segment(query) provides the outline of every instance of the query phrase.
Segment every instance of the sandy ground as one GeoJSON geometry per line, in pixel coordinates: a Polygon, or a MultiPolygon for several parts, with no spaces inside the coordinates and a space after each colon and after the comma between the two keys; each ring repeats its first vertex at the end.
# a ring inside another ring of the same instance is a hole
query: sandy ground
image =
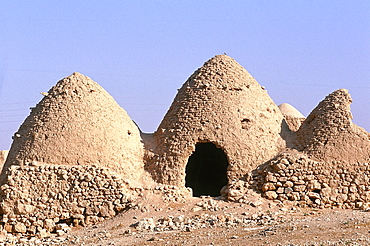
{"type": "Polygon", "coordinates": [[[358,210],[341,210],[327,209],[321,210],[309,208],[298,208],[276,203],[262,199],[248,204],[229,202],[210,197],[202,198],[190,198],[182,202],[163,202],[160,197],[152,197],[140,200],[139,205],[99,224],[88,228],[76,228],[67,234],[62,236],[67,239],[61,245],[370,245],[370,212],[358,210]],[[177,226],[170,223],[166,225],[163,221],[174,221],[181,219],[177,226]]]}

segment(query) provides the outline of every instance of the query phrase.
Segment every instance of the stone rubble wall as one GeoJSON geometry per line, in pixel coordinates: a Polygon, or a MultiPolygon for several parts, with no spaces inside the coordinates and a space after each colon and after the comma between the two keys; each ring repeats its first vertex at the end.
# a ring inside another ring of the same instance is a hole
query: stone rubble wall
{"type": "Polygon", "coordinates": [[[364,208],[370,206],[370,163],[365,163],[349,165],[345,165],[339,162],[329,164],[312,160],[298,152],[294,153],[283,153],[266,165],[257,170],[260,174],[259,186],[266,198],[283,202],[287,200],[294,201],[296,205],[304,207],[307,206],[321,208],[364,208]]]}
{"type": "Polygon", "coordinates": [[[93,166],[76,166],[46,165],[33,162],[34,166],[12,166],[9,171],[7,182],[0,187],[1,205],[1,225],[5,231],[25,234],[25,233],[33,235],[48,232],[55,232],[58,228],[58,224],[68,224],[72,226],[81,225],[91,225],[114,216],[119,212],[129,208],[132,204],[131,193],[134,197],[136,191],[130,190],[128,186],[129,181],[124,181],[117,176],[110,173],[109,169],[93,166]]]}

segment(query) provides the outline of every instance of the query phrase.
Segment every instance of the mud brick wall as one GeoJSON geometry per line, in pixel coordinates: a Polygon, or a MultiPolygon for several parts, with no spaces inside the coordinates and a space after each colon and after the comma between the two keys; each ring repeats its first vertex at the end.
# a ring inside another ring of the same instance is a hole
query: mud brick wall
{"type": "Polygon", "coordinates": [[[265,197],[272,200],[286,201],[285,200],[295,201],[297,205],[323,208],[327,207],[348,208],[361,208],[370,204],[370,165],[367,163],[356,163],[352,165],[342,164],[340,162],[330,163],[325,163],[312,160],[300,153],[291,154],[283,153],[273,160],[260,170],[262,177],[261,189],[265,197]]]}
{"type": "Polygon", "coordinates": [[[194,151],[198,143],[212,143],[223,150],[227,156],[229,164],[227,175],[229,181],[236,180],[240,178],[250,171],[274,157],[286,145],[280,135],[283,116],[278,108],[266,91],[244,68],[233,59],[225,55],[219,55],[210,59],[200,68],[194,72],[179,90],[171,106],[154,135],[156,143],[153,153],[153,158],[148,161],[152,165],[154,179],[159,183],[181,186],[185,185],[185,171],[188,160],[194,151]]]}
{"type": "Polygon", "coordinates": [[[53,232],[58,224],[64,223],[76,225],[90,225],[101,221],[106,218],[112,217],[126,208],[130,207],[131,203],[128,193],[127,183],[116,176],[111,174],[108,169],[94,166],[71,166],[49,165],[24,166],[12,166],[9,171],[7,182],[0,187],[1,203],[1,223],[4,229],[9,232],[13,232],[35,234],[45,229],[50,232],[53,232]]]}
{"type": "Polygon", "coordinates": [[[88,77],[78,73],[73,74],[61,80],[46,93],[43,98],[32,110],[13,137],[13,142],[3,169],[0,179],[1,185],[6,178],[5,172],[10,166],[15,165],[21,166],[34,161],[51,164],[76,166],[81,165],[96,165],[109,168],[113,171],[131,180],[137,180],[144,173],[143,152],[143,146],[138,128],[128,115],[124,109],[119,106],[112,96],[99,85],[88,77]]]}

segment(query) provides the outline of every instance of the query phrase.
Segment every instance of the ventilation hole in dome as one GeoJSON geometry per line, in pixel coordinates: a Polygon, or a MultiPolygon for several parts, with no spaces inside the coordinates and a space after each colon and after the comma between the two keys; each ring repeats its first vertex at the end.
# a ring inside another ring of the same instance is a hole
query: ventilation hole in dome
{"type": "Polygon", "coordinates": [[[248,126],[251,121],[250,119],[245,118],[241,120],[242,128],[243,129],[248,129],[248,126]]]}
{"type": "Polygon", "coordinates": [[[201,121],[201,124],[204,125],[210,122],[208,121],[210,120],[204,120],[206,121],[201,121]]]}
{"type": "Polygon", "coordinates": [[[193,196],[198,197],[202,195],[208,195],[213,197],[220,196],[220,191],[223,186],[227,185],[228,181],[226,173],[227,171],[228,161],[226,155],[222,149],[218,148],[212,143],[198,143],[196,146],[195,152],[190,156],[186,168],[186,175],[185,179],[186,183],[186,187],[192,188],[193,192],[193,196]]]}
{"type": "Polygon", "coordinates": [[[230,91],[242,91],[242,88],[229,88],[230,91]]]}

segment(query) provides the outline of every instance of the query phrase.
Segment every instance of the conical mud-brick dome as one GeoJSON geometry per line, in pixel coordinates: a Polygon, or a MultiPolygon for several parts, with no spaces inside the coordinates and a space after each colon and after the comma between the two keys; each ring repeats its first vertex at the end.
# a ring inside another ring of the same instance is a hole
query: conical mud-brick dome
{"type": "Polygon", "coordinates": [[[370,134],[366,132],[363,128],[359,127],[352,122],[352,115],[350,109],[350,105],[352,101],[351,97],[346,89],[340,89],[330,94],[322,101],[318,105],[310,114],[302,124],[297,133],[300,143],[300,150],[301,150],[318,159],[329,162],[334,161],[339,161],[343,163],[362,163],[370,161],[370,134]]]}
{"type": "Polygon", "coordinates": [[[36,161],[51,164],[76,165],[95,165],[108,168],[128,178],[136,178],[143,170],[143,148],[138,128],[127,114],[103,88],[89,78],[79,73],[75,73],[59,81],[32,110],[15,135],[2,176],[9,165],[26,165],[32,161],[36,161]]]}
{"type": "Polygon", "coordinates": [[[287,117],[298,118],[305,118],[302,113],[297,110],[296,108],[291,105],[287,103],[282,103],[284,104],[280,104],[278,107],[282,114],[287,117]]]}
{"type": "MultiPolygon", "coordinates": [[[[156,152],[157,156],[154,160],[160,182],[179,185],[183,185],[186,168],[189,158],[196,149],[196,145],[200,143],[211,143],[225,153],[227,162],[227,177],[229,181],[242,177],[249,171],[273,157],[278,151],[281,140],[279,135],[283,116],[268,94],[248,72],[233,59],[225,55],[218,55],[205,63],[202,67],[195,71],[179,90],[171,106],[155,134],[158,146],[156,152]]],[[[207,172],[211,172],[215,167],[210,167],[207,172]]],[[[204,145],[204,149],[209,148],[204,145]]],[[[214,157],[216,162],[218,157],[214,157]]]]}
{"type": "Polygon", "coordinates": [[[294,132],[298,130],[302,123],[305,119],[301,112],[300,112],[295,108],[291,105],[287,103],[283,103],[278,106],[281,112],[285,118],[285,120],[290,130],[294,132]]]}

